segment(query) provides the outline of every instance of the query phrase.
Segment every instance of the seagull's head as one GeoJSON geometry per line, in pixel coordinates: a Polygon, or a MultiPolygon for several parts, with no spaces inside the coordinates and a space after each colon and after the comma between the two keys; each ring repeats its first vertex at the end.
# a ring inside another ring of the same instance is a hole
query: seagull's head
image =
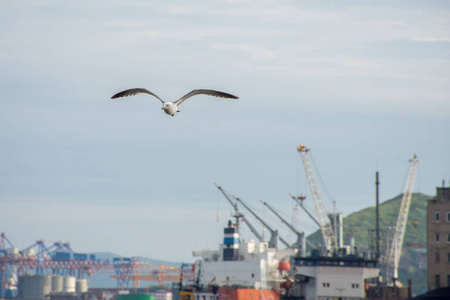
{"type": "Polygon", "coordinates": [[[177,113],[177,105],[175,103],[171,102],[165,102],[162,108],[166,114],[173,115],[176,111],[177,113]]]}

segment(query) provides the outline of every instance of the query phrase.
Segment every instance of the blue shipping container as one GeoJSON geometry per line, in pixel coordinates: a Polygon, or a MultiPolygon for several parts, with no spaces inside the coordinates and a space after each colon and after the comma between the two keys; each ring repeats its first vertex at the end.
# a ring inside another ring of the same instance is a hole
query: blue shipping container
{"type": "Polygon", "coordinates": [[[83,261],[88,259],[88,254],[78,253],[74,253],[74,259],[77,260],[83,260],[83,261]]]}
{"type": "Polygon", "coordinates": [[[6,289],[4,295],[5,298],[13,298],[18,296],[18,292],[17,288],[15,289],[6,289]]]}
{"type": "Polygon", "coordinates": [[[113,262],[130,262],[133,260],[130,258],[113,258],[113,262]]]}
{"type": "Polygon", "coordinates": [[[73,260],[74,258],[74,253],[66,252],[56,252],[54,256],[54,259],[57,260],[73,260]]]}

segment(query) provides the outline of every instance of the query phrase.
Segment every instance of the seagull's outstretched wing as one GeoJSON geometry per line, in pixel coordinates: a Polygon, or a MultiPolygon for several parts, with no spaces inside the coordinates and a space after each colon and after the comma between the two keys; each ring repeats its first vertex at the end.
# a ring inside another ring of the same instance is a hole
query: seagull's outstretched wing
{"type": "Polygon", "coordinates": [[[145,93],[153,96],[160,100],[163,104],[165,102],[159,97],[155,94],[145,89],[141,88],[135,88],[133,89],[129,89],[118,93],[112,96],[111,99],[136,95],[141,93],[145,93]]]}
{"type": "Polygon", "coordinates": [[[202,94],[212,96],[224,98],[227,98],[238,99],[238,97],[230,94],[218,91],[205,89],[197,89],[199,90],[194,90],[185,95],[175,102],[176,105],[179,105],[187,99],[193,96],[202,94]]]}

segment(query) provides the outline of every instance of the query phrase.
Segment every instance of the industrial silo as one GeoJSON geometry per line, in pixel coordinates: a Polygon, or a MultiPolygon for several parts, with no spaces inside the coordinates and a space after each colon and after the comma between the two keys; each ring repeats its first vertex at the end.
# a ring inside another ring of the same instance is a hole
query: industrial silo
{"type": "Polygon", "coordinates": [[[76,293],[84,293],[88,292],[88,283],[87,279],[81,279],[76,281],[76,293]]]}
{"type": "Polygon", "coordinates": [[[19,299],[24,300],[44,300],[46,295],[50,294],[51,288],[51,275],[25,275],[19,277],[19,299]]]}
{"type": "Polygon", "coordinates": [[[51,292],[56,293],[58,293],[63,292],[64,282],[64,277],[62,276],[56,275],[52,275],[51,290],[51,292]]]}
{"type": "Polygon", "coordinates": [[[76,289],[76,278],[72,276],[65,276],[63,282],[63,291],[66,293],[75,293],[76,289]]]}

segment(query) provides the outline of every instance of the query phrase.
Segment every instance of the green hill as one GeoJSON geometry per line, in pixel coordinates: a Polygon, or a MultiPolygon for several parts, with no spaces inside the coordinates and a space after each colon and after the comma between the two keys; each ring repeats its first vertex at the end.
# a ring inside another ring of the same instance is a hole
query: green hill
{"type": "MultiPolygon", "coordinates": [[[[426,288],[426,264],[421,263],[424,259],[426,243],[426,214],[427,200],[433,197],[418,193],[412,195],[403,248],[399,271],[399,280],[405,283],[409,278],[413,279],[413,288],[415,293],[419,293],[426,288]],[[413,225],[414,221],[418,222],[413,225]]],[[[355,239],[355,245],[361,249],[365,249],[369,248],[371,244],[369,230],[375,229],[376,223],[376,208],[373,206],[353,213],[344,218],[344,242],[349,234],[353,235],[355,239]]],[[[396,225],[403,193],[380,204],[380,230],[386,230],[389,238],[392,239],[393,231],[396,225]]],[[[324,244],[320,230],[318,230],[307,237],[315,244],[324,244]]],[[[382,236],[381,246],[383,251],[386,238],[382,236]]]]}
{"type": "MultiPolygon", "coordinates": [[[[404,241],[404,245],[409,243],[422,244],[426,244],[426,209],[427,201],[431,196],[418,193],[414,193],[412,196],[405,236],[404,241]],[[419,225],[413,225],[412,221],[417,221],[419,225]]],[[[370,244],[369,230],[375,229],[376,219],[375,221],[376,208],[373,206],[353,213],[344,218],[344,235],[353,234],[357,246],[367,248],[370,244]]],[[[385,231],[389,227],[395,227],[402,198],[402,193],[394,198],[386,201],[380,204],[380,229],[385,231]]],[[[320,230],[318,230],[307,237],[316,244],[322,244],[323,242],[320,230]]]]}

